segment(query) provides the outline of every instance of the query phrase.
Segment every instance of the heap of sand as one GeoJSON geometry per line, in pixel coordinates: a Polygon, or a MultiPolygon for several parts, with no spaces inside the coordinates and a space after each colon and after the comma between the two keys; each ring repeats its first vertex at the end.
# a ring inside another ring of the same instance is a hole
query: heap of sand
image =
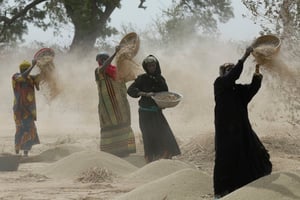
{"type": "Polygon", "coordinates": [[[83,173],[93,168],[100,168],[109,170],[113,175],[118,176],[122,176],[134,172],[138,168],[126,161],[111,154],[99,151],[81,151],[72,154],[68,156],[41,169],[39,172],[40,173],[52,178],[75,179],[79,177],[83,173]]]}
{"type": "MultiPolygon", "coordinates": [[[[162,177],[151,182],[144,184],[129,192],[125,194],[115,198],[115,200],[131,200],[135,199],[144,200],[162,199],[183,200],[192,200],[205,198],[212,197],[212,181],[211,177],[204,173],[196,169],[186,168],[162,177]]],[[[156,168],[157,173],[161,169],[156,168]]]]}
{"type": "Polygon", "coordinates": [[[277,200],[300,200],[300,170],[294,170],[292,171],[287,171],[277,172],[265,177],[263,177],[241,188],[226,196],[221,199],[228,200],[239,200],[243,199],[244,200],[262,199],[270,200],[268,199],[277,200]]]}

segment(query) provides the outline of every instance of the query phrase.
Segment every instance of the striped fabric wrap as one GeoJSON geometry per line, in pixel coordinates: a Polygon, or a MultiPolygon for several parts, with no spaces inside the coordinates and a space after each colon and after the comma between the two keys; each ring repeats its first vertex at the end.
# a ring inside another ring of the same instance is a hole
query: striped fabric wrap
{"type": "Polygon", "coordinates": [[[101,132],[101,136],[100,149],[103,151],[119,156],[125,156],[130,153],[134,153],[136,152],[135,139],[133,132],[130,126],[128,126],[121,128],[117,128],[113,130],[108,131],[102,130],[101,132]]]}
{"type": "Polygon", "coordinates": [[[129,103],[127,99],[127,89],[125,83],[112,80],[109,76],[104,75],[101,73],[96,73],[97,77],[96,76],[99,97],[98,112],[100,120],[101,133],[100,148],[103,151],[119,156],[124,156],[136,152],[135,139],[131,126],[131,120],[129,103]]]}

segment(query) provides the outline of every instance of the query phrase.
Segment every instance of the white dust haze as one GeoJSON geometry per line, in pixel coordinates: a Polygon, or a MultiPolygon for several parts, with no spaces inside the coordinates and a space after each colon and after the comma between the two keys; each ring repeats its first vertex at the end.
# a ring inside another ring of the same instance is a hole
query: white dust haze
{"type": "MultiPolygon", "coordinates": [[[[150,54],[156,56],[160,63],[162,74],[166,79],[170,90],[182,94],[184,98],[177,107],[165,109],[164,113],[175,135],[180,137],[184,140],[199,134],[214,133],[214,106],[213,83],[218,74],[219,66],[226,62],[236,63],[243,54],[246,48],[252,41],[237,45],[231,42],[212,40],[191,39],[182,45],[155,48],[155,46],[147,43],[141,39],[140,51],[135,58],[136,62],[141,65],[143,58],[150,54]]],[[[91,53],[87,56],[77,55],[68,55],[57,52],[54,61],[63,88],[63,92],[51,103],[47,102],[41,91],[36,91],[37,111],[37,129],[43,144],[43,134],[53,135],[53,138],[79,135],[94,138],[98,143],[100,132],[100,128],[97,111],[98,97],[94,74],[94,70],[97,66],[95,58],[97,52],[91,53]]],[[[285,106],[292,104],[283,96],[291,95],[288,91],[295,89],[299,92],[299,73],[299,61],[289,59],[284,61],[284,65],[276,66],[280,70],[261,68],[264,76],[262,87],[249,105],[249,116],[254,128],[259,135],[269,134],[268,124],[274,123],[281,127],[290,125],[291,111],[295,117],[299,111],[299,107],[290,106],[288,111],[285,106]],[[284,85],[285,91],[281,89],[284,85]]],[[[13,101],[13,92],[11,82],[12,75],[19,70],[18,66],[24,60],[31,60],[38,49],[26,49],[0,55],[0,90],[1,94],[0,115],[0,134],[5,137],[11,137],[12,149],[15,128],[12,111],[13,101]]],[[[244,70],[238,82],[243,83],[250,83],[255,68],[254,57],[250,55],[244,66],[244,70]]],[[[136,135],[140,134],[138,123],[138,99],[128,97],[131,106],[132,126],[136,135]]],[[[281,49],[281,53],[288,56],[288,52],[281,49]]],[[[300,99],[297,96],[290,99],[300,99]]]]}

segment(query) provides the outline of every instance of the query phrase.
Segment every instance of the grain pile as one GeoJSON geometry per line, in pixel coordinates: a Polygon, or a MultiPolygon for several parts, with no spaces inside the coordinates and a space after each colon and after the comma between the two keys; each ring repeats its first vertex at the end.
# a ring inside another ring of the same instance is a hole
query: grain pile
{"type": "Polygon", "coordinates": [[[213,173],[213,168],[215,155],[214,146],[214,133],[209,133],[205,134],[201,134],[192,138],[187,142],[181,146],[181,150],[182,154],[176,158],[184,162],[191,163],[204,172],[212,175],[213,173]]]}

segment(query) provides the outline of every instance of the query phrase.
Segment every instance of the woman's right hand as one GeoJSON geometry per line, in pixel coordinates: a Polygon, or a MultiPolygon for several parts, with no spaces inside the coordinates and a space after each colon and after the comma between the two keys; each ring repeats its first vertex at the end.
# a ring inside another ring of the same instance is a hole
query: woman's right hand
{"type": "Polygon", "coordinates": [[[35,60],[34,58],[32,61],[32,66],[35,66],[37,62],[36,58],[35,60]]]}
{"type": "Polygon", "coordinates": [[[256,64],[255,69],[255,74],[260,74],[260,70],[258,69],[260,69],[260,65],[258,64],[256,64]]]}
{"type": "Polygon", "coordinates": [[[155,95],[155,93],[153,92],[139,92],[138,95],[141,96],[150,97],[155,95]]]}
{"type": "Polygon", "coordinates": [[[148,92],[150,93],[146,93],[147,98],[148,97],[155,96],[155,93],[153,92],[148,92]]]}
{"type": "Polygon", "coordinates": [[[247,47],[245,52],[242,58],[241,59],[244,63],[246,59],[247,59],[251,52],[253,52],[253,48],[254,47],[250,46],[248,47],[247,47]]]}
{"type": "Polygon", "coordinates": [[[248,57],[252,51],[253,53],[253,48],[254,47],[250,46],[246,48],[246,51],[245,53],[248,57]]]}
{"type": "Polygon", "coordinates": [[[120,51],[121,47],[122,46],[118,45],[115,47],[115,51],[116,53],[120,51]]]}

